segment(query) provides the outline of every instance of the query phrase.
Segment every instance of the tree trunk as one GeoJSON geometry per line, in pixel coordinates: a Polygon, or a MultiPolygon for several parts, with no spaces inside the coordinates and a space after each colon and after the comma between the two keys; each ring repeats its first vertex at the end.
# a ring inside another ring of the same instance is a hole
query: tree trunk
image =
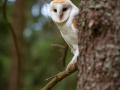
{"type": "Polygon", "coordinates": [[[16,36],[17,42],[16,42],[18,45],[19,52],[21,59],[21,60],[18,59],[16,51],[16,46],[15,48],[14,42],[12,42],[11,49],[11,60],[10,75],[9,90],[20,90],[21,88],[21,66],[22,54],[23,42],[23,38],[24,22],[24,15],[25,5],[25,1],[23,0],[16,0],[14,8],[14,14],[13,12],[14,17],[13,24],[13,28],[16,36]]]}
{"type": "Polygon", "coordinates": [[[79,48],[80,54],[78,58],[78,77],[77,90],[120,90],[120,0],[80,0],[80,13],[77,19],[77,24],[79,28],[78,37],[79,35],[79,48]]]}

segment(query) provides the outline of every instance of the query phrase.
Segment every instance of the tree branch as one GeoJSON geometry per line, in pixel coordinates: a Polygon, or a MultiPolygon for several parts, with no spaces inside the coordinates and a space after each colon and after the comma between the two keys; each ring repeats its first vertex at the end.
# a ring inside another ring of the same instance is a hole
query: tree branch
{"type": "Polygon", "coordinates": [[[59,47],[63,49],[64,49],[66,48],[62,45],[56,44],[51,44],[51,46],[59,47]]]}
{"type": "Polygon", "coordinates": [[[7,16],[6,15],[6,6],[7,0],[5,0],[3,4],[3,17],[8,25],[12,33],[13,38],[16,50],[18,60],[20,61],[20,55],[18,46],[17,42],[17,38],[15,34],[14,30],[12,26],[8,20],[7,16]]]}
{"type": "Polygon", "coordinates": [[[54,77],[45,87],[40,90],[49,90],[59,82],[65,78],[66,77],[70,75],[74,72],[77,71],[77,64],[75,67],[71,67],[69,71],[69,74],[66,73],[66,71],[61,72],[54,77]]]}
{"type": "Polygon", "coordinates": [[[65,50],[64,53],[62,60],[63,62],[63,67],[65,67],[66,61],[65,63],[66,60],[68,48],[68,47],[67,43],[66,46],[64,46],[57,44],[53,44],[50,46],[54,46],[59,47],[65,50]]]}
{"type": "Polygon", "coordinates": [[[7,16],[6,15],[6,6],[7,0],[5,0],[3,4],[3,17],[8,25],[12,33],[13,38],[15,46],[18,59],[20,62],[20,55],[18,46],[17,42],[17,38],[15,34],[14,30],[12,26],[8,20],[7,16]]]}
{"type": "Polygon", "coordinates": [[[68,49],[68,45],[66,45],[66,46],[63,58],[63,66],[64,68],[66,64],[65,60],[66,62],[67,53],[68,49]]]}
{"type": "Polygon", "coordinates": [[[7,17],[6,10],[6,6],[7,0],[4,0],[2,8],[3,16],[3,17],[5,20],[7,24],[11,31],[13,39],[13,43],[14,43],[17,56],[18,63],[17,67],[18,73],[17,81],[18,81],[17,83],[18,87],[20,82],[19,81],[21,66],[21,58],[18,45],[17,41],[17,37],[15,33],[14,29],[9,21],[7,17]]]}

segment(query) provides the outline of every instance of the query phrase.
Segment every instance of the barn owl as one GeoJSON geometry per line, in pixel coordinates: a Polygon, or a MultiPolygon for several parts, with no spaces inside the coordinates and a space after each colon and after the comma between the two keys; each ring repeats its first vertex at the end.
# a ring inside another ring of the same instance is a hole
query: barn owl
{"type": "Polygon", "coordinates": [[[70,67],[73,67],[77,62],[77,58],[79,54],[78,45],[78,38],[77,33],[78,29],[77,29],[75,24],[74,21],[75,17],[78,15],[79,11],[79,9],[69,0],[55,0],[51,1],[49,9],[50,13],[50,15],[52,19],[55,23],[60,31],[61,34],[64,39],[68,45],[71,50],[71,51],[74,55],[72,59],[68,65],[67,65],[66,69],[66,73],[70,73],[69,72],[70,67]]]}

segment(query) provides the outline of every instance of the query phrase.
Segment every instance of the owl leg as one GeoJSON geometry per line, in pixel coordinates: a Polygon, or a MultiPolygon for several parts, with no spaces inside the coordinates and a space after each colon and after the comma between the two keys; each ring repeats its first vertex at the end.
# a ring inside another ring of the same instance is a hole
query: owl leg
{"type": "Polygon", "coordinates": [[[67,66],[66,69],[66,73],[69,74],[69,72],[70,68],[75,66],[76,63],[77,65],[77,58],[79,54],[79,50],[76,50],[73,57],[71,61],[67,66]]]}

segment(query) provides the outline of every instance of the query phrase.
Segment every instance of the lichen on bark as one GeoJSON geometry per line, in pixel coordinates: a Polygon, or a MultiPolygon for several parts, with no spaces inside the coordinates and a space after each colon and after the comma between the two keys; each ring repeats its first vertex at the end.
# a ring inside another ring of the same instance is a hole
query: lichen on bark
{"type": "Polygon", "coordinates": [[[76,20],[77,20],[77,24],[79,28],[78,36],[79,38],[79,48],[80,54],[78,58],[78,77],[77,90],[120,90],[120,0],[80,0],[80,11],[79,15],[76,20]]]}

